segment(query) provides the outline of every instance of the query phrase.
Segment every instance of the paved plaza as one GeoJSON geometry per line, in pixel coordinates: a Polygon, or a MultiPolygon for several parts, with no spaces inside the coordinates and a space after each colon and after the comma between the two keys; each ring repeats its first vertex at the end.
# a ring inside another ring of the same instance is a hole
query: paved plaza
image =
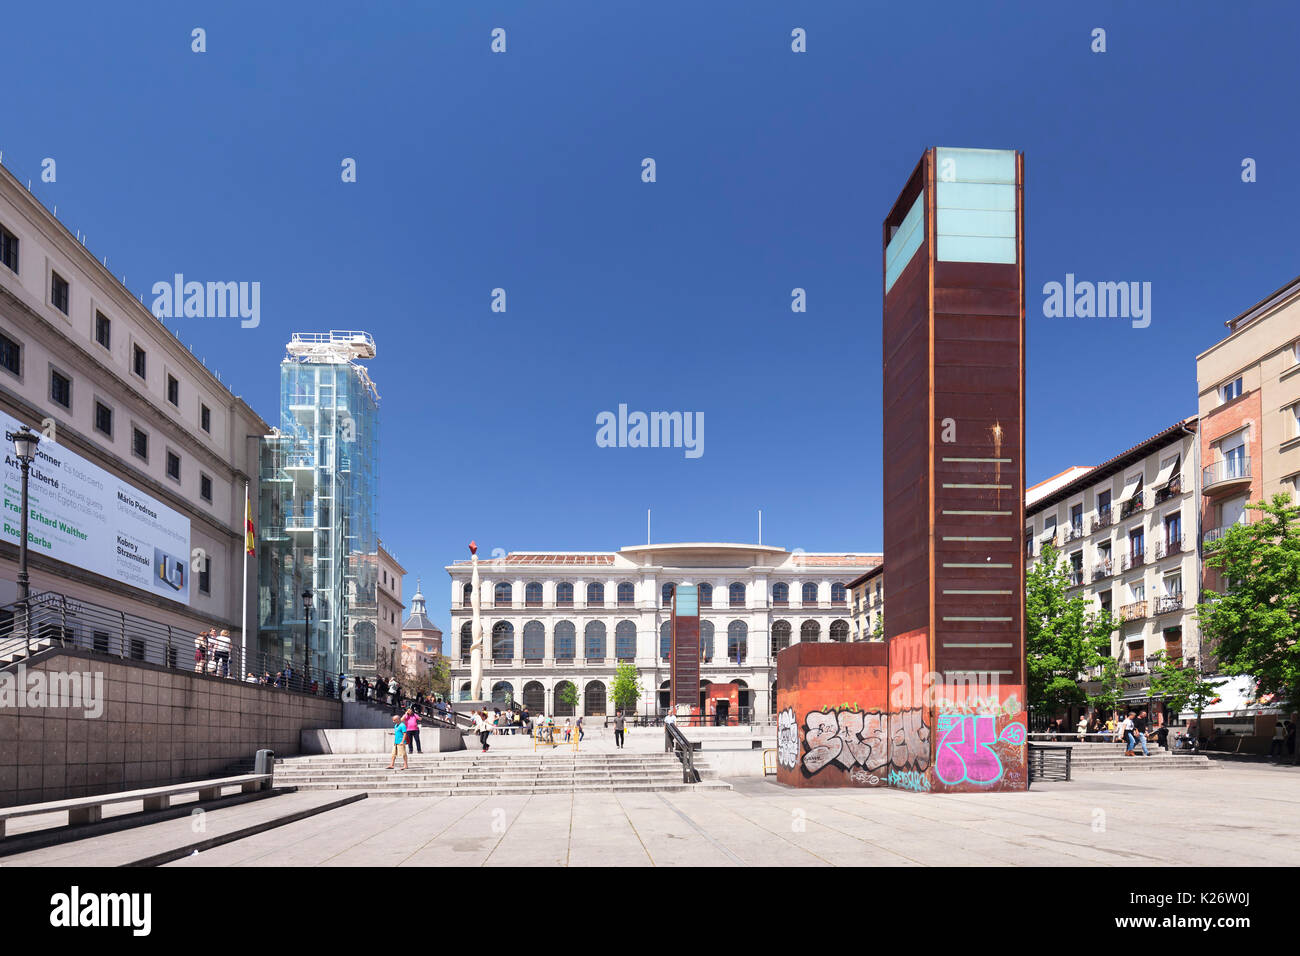
{"type": "MultiPolygon", "coordinates": [[[[908,866],[949,865],[1294,865],[1300,862],[1300,770],[1252,764],[1220,766],[1205,772],[1098,773],[1080,776],[1070,783],[1041,783],[1028,793],[979,795],[915,795],[893,790],[794,790],[757,778],[732,779],[733,791],[701,793],[553,794],[512,797],[371,798],[193,856],[172,865],[219,866],[571,865],[589,866],[758,865],[762,866],[871,865],[908,866]]],[[[81,862],[94,863],[94,846],[88,846],[81,862]]]]}

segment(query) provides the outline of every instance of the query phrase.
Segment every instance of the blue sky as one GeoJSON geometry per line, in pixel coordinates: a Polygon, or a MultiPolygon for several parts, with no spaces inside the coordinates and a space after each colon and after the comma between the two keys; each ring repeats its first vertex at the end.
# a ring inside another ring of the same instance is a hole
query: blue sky
{"type": "Polygon", "coordinates": [[[1029,481],[1105,459],[1196,410],[1195,355],[1223,336],[1223,323],[1297,274],[1294,221],[1300,195],[1295,3],[871,3],[669,2],[69,3],[48,0],[6,8],[0,50],[11,96],[0,120],[2,159],[140,295],[178,271],[193,279],[260,281],[262,322],[255,330],[228,319],[176,319],[167,323],[269,421],[277,420],[278,362],[291,332],[362,328],[374,333],[380,354],[369,366],[383,399],[381,536],[413,577],[423,575],[434,619],[446,629],[449,587],[443,568],[475,537],[485,550],[612,549],[645,540],[645,508],[654,508],[654,540],[753,540],[761,507],[765,542],[813,551],[880,548],[880,221],[927,145],[1017,148],[1026,152],[1029,481]],[[1069,272],[1081,279],[1152,283],[1152,325],[1136,330],[1123,319],[1044,319],[1041,288],[1069,272]],[[618,407],[704,413],[704,456],[688,460],[680,449],[597,448],[596,414],[618,407]],[[36,182],[45,156],[57,159],[57,183],[36,182]],[[792,288],[807,289],[807,314],[790,312],[792,288]],[[358,182],[340,182],[342,158],[357,159],[358,182]],[[190,52],[192,28],[206,29],[207,53],[190,52]],[[641,182],[642,158],[656,159],[657,183],[641,182]],[[1244,157],[1257,160],[1258,182],[1240,181],[1244,157]],[[808,53],[790,51],[793,28],[806,30],[808,53]],[[506,289],[507,312],[491,312],[491,289],[506,289]],[[489,50],[494,27],[506,29],[506,53],[489,50]],[[1090,51],[1096,27],[1106,29],[1106,53],[1090,51]]]}

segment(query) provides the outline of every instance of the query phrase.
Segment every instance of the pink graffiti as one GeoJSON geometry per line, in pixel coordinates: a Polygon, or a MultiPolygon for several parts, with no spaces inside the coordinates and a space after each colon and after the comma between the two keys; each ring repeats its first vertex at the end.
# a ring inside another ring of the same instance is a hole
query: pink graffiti
{"type": "Polygon", "coordinates": [[[1014,746],[1019,746],[1025,743],[1026,739],[1026,729],[1024,725],[1019,723],[1011,723],[1001,732],[1000,739],[1003,741],[1014,746]]]}
{"type": "Polygon", "coordinates": [[[940,734],[935,764],[936,775],[945,784],[952,785],[967,782],[979,785],[993,784],[1003,776],[1003,765],[993,746],[997,739],[994,715],[940,715],[936,726],[940,734]]]}

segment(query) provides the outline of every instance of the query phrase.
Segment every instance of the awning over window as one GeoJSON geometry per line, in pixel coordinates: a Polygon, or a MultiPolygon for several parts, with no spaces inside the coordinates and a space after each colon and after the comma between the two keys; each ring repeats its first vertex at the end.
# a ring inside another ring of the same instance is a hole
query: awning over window
{"type": "Polygon", "coordinates": [[[1039,540],[1045,540],[1054,536],[1056,532],[1057,528],[1056,524],[1055,523],[1045,526],[1043,530],[1039,536],[1039,540]]]}
{"type": "Polygon", "coordinates": [[[1142,477],[1140,473],[1132,477],[1127,480],[1123,491],[1118,500],[1120,504],[1125,503],[1133,497],[1141,483],[1142,477]]]}
{"type": "Polygon", "coordinates": [[[1172,478],[1180,462],[1180,456],[1176,455],[1166,463],[1161,465],[1160,471],[1155,480],[1154,487],[1159,488],[1164,487],[1172,478]]]}

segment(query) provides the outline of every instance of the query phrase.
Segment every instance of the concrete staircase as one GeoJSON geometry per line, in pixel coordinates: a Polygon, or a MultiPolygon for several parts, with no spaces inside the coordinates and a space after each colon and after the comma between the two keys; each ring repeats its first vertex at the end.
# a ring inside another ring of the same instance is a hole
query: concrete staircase
{"type": "Polygon", "coordinates": [[[1072,748],[1071,761],[1073,772],[1110,772],[1114,771],[1133,772],[1160,770],[1205,770],[1214,768],[1214,763],[1206,756],[1177,753],[1149,744],[1150,757],[1142,757],[1140,748],[1134,757],[1125,757],[1122,745],[1093,742],[1082,743],[1070,742],[1072,748]]]}
{"type": "Polygon", "coordinates": [[[316,755],[276,759],[273,784],[277,787],[293,787],[300,791],[321,790],[365,791],[374,796],[432,796],[608,792],[730,790],[730,785],[718,779],[718,774],[696,759],[702,781],[692,784],[683,783],[681,765],[674,755],[662,753],[468,753],[416,755],[410,759],[410,770],[389,771],[385,755],[316,755]]]}

